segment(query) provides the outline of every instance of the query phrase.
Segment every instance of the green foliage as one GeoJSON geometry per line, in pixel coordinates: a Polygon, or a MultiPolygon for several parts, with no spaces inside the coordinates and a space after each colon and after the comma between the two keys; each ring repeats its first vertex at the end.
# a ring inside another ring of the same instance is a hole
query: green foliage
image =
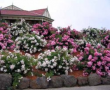
{"type": "Polygon", "coordinates": [[[12,84],[14,88],[18,85],[19,81],[21,78],[22,77],[26,75],[30,72],[31,73],[32,72],[31,68],[33,67],[31,66],[37,65],[37,63],[36,59],[35,59],[29,54],[22,55],[19,53],[13,53],[6,51],[1,51],[0,55],[1,59],[0,60],[1,64],[0,65],[0,69],[2,72],[11,74],[13,78],[13,83],[12,84]]]}
{"type": "Polygon", "coordinates": [[[44,51],[46,52],[40,54],[38,57],[38,66],[37,64],[36,68],[43,70],[47,72],[47,76],[50,75],[55,75],[68,74],[69,69],[70,71],[71,64],[72,66],[75,60],[76,62],[77,58],[72,56],[69,54],[68,53],[67,49],[63,49],[57,48],[54,50],[49,51],[51,50],[44,51]]]}

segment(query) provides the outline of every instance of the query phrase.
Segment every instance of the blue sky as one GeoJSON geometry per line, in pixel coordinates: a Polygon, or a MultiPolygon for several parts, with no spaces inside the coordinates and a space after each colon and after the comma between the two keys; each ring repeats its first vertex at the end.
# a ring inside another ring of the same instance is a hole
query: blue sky
{"type": "Polygon", "coordinates": [[[5,7],[11,5],[12,3],[17,6],[23,9],[28,10],[33,10],[37,9],[44,8],[48,7],[51,17],[56,21],[53,22],[53,26],[56,27],[65,27],[70,26],[75,29],[78,30],[80,30],[84,28],[88,28],[88,26],[97,28],[101,28],[103,27],[107,29],[110,29],[110,0],[0,0],[0,5],[1,7],[5,7]]]}

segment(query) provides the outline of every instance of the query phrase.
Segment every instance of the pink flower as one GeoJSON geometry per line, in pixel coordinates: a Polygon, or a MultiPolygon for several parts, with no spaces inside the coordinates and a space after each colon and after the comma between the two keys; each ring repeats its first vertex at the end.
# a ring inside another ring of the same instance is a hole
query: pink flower
{"type": "Polygon", "coordinates": [[[10,69],[13,70],[15,67],[15,65],[10,65],[10,69]]]}
{"type": "Polygon", "coordinates": [[[97,61],[95,59],[91,59],[92,62],[97,61]]]}
{"type": "Polygon", "coordinates": [[[88,60],[91,60],[92,59],[92,55],[89,55],[88,60]]]}
{"type": "Polygon", "coordinates": [[[98,49],[102,47],[101,46],[99,43],[97,47],[98,49]]]}
{"type": "Polygon", "coordinates": [[[51,45],[55,45],[56,44],[55,41],[51,41],[51,45]]]}
{"type": "Polygon", "coordinates": [[[94,57],[95,62],[98,58],[99,57],[94,57]]]}
{"type": "Polygon", "coordinates": [[[106,61],[102,61],[102,65],[105,65],[106,63],[106,61]]]}
{"type": "Polygon", "coordinates": [[[87,66],[90,67],[91,67],[93,62],[89,61],[88,63],[87,61],[87,66]]]}
{"type": "Polygon", "coordinates": [[[0,40],[4,39],[3,38],[3,34],[0,34],[0,40]]]}
{"type": "Polygon", "coordinates": [[[77,52],[76,47],[74,50],[73,48],[73,53],[77,52]]]}
{"type": "Polygon", "coordinates": [[[98,70],[96,70],[96,72],[98,75],[102,76],[102,72],[98,70]]]}
{"type": "Polygon", "coordinates": [[[92,69],[95,70],[97,68],[94,66],[92,66],[92,69]]]}
{"type": "Polygon", "coordinates": [[[63,41],[65,41],[70,37],[68,35],[64,35],[62,38],[63,41]]]}
{"type": "Polygon", "coordinates": [[[101,66],[102,62],[101,64],[101,61],[98,61],[97,64],[99,66],[101,66]]]}
{"type": "Polygon", "coordinates": [[[91,46],[91,44],[87,43],[86,46],[90,48],[91,46]]]}
{"type": "Polygon", "coordinates": [[[110,42],[107,46],[107,48],[110,48],[110,42]]]}
{"type": "Polygon", "coordinates": [[[99,54],[100,53],[96,52],[95,51],[94,56],[98,56],[99,54]]]}
{"type": "Polygon", "coordinates": [[[83,58],[81,55],[79,58],[80,62],[83,58]]]}

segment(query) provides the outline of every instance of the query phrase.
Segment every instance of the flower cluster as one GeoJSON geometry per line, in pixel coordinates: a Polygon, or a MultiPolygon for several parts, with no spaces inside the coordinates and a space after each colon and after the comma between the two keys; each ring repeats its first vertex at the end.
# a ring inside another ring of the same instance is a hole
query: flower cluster
{"type": "Polygon", "coordinates": [[[90,39],[95,39],[99,37],[98,35],[99,33],[99,29],[95,28],[90,28],[90,27],[87,29],[83,29],[82,33],[85,34],[86,37],[90,39]]]}
{"type": "Polygon", "coordinates": [[[50,36],[58,30],[54,28],[53,29],[52,25],[47,22],[43,22],[42,24],[34,24],[32,28],[32,32],[33,30],[36,34],[41,35],[43,35],[46,40],[47,40],[51,39],[48,37],[50,36]]]}
{"type": "Polygon", "coordinates": [[[35,59],[30,55],[26,53],[25,55],[21,55],[20,53],[13,53],[6,51],[1,51],[0,54],[0,71],[2,72],[11,74],[13,78],[13,86],[16,86],[18,83],[20,78],[30,72],[31,73],[32,72],[31,67],[34,65],[36,65],[36,59],[35,59]]]}
{"type": "Polygon", "coordinates": [[[84,52],[81,52],[79,56],[79,59],[81,63],[82,61],[84,66],[85,64],[85,70],[84,74],[86,75],[92,73],[90,72],[95,72],[101,76],[104,76],[108,74],[109,76],[110,72],[110,51],[109,50],[105,50],[100,46],[102,45],[98,45],[97,48],[92,47],[91,44],[86,44],[86,47],[84,48],[84,52]]]}
{"type": "Polygon", "coordinates": [[[67,49],[65,48],[61,49],[58,47],[57,46],[55,50],[48,50],[43,53],[42,53],[39,55],[37,61],[38,59],[38,65],[35,67],[38,69],[44,70],[49,73],[49,72],[53,72],[54,75],[68,74],[68,71],[72,69],[70,69],[71,66],[74,62],[75,61],[79,59],[76,57],[74,57],[69,54],[68,53],[67,49]]]}
{"type": "Polygon", "coordinates": [[[77,45],[74,41],[74,38],[72,37],[70,28],[68,27],[69,28],[64,28],[60,29],[60,32],[57,32],[51,36],[50,35],[51,38],[48,43],[47,46],[52,49],[55,49],[56,46],[57,48],[57,46],[62,48],[73,49],[77,47],[77,45]]]}
{"type": "Polygon", "coordinates": [[[0,50],[3,49],[12,49],[16,46],[15,45],[12,39],[10,38],[12,38],[10,34],[9,33],[8,28],[8,24],[6,23],[0,23],[0,50]]]}
{"type": "Polygon", "coordinates": [[[83,29],[82,33],[83,33],[84,36],[83,37],[86,41],[86,42],[91,44],[92,46],[97,47],[98,44],[101,44],[101,39],[103,35],[102,33],[105,31],[102,29],[93,28],[89,28],[87,29],[83,29]]]}
{"type": "Polygon", "coordinates": [[[106,35],[104,39],[101,40],[102,46],[103,44],[106,48],[110,49],[110,35],[106,35]]]}
{"type": "Polygon", "coordinates": [[[31,26],[27,23],[26,23],[24,19],[21,19],[21,21],[13,23],[11,25],[9,29],[9,30],[11,34],[14,38],[14,39],[18,37],[19,36],[23,36],[25,34],[30,32],[31,30],[31,26]]]}
{"type": "Polygon", "coordinates": [[[35,34],[26,34],[22,37],[18,37],[15,41],[16,41],[16,47],[17,49],[22,50],[26,52],[32,53],[36,53],[37,51],[41,51],[43,47],[45,47],[47,43],[45,39],[42,39],[44,38],[35,34]]]}
{"type": "Polygon", "coordinates": [[[84,49],[86,46],[87,41],[84,39],[76,39],[75,42],[78,46],[77,47],[77,51],[84,51],[84,49]]]}

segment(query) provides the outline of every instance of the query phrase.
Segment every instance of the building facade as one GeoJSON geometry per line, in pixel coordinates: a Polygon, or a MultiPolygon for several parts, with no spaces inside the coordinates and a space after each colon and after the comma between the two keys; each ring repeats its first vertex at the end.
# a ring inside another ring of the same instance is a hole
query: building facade
{"type": "Polygon", "coordinates": [[[51,23],[55,20],[51,19],[51,17],[49,13],[48,8],[41,9],[28,11],[26,10],[24,10],[14,5],[9,5],[11,6],[8,6],[4,8],[0,9],[0,20],[5,20],[10,24],[15,22],[16,20],[25,19],[26,21],[27,22],[31,24],[39,23],[46,22],[47,22],[51,23]]]}

